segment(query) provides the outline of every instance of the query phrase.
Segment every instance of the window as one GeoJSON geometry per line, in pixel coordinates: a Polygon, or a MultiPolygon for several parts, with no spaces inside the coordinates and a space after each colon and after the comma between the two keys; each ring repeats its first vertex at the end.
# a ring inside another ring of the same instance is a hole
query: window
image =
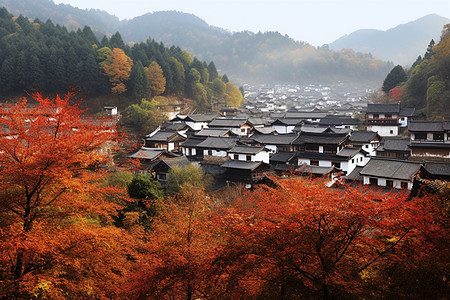
{"type": "Polygon", "coordinates": [[[374,186],[378,185],[378,180],[375,178],[369,178],[369,184],[372,185],[376,185],[374,186]]]}
{"type": "Polygon", "coordinates": [[[421,132],[417,133],[415,133],[414,136],[414,140],[426,140],[427,138],[427,133],[421,132]]]}
{"type": "Polygon", "coordinates": [[[355,161],[354,157],[352,160],[352,163],[356,162],[355,161]]]}
{"type": "Polygon", "coordinates": [[[320,146],[316,145],[309,144],[305,146],[305,151],[308,152],[319,152],[319,147],[320,146]]]}
{"type": "Polygon", "coordinates": [[[365,145],[366,150],[368,147],[369,149],[369,145],[365,145]]]}
{"type": "Polygon", "coordinates": [[[237,160],[239,159],[239,155],[238,154],[234,154],[233,157],[236,161],[237,160]]]}
{"type": "Polygon", "coordinates": [[[247,161],[251,161],[251,156],[249,155],[247,155],[246,158],[247,161]]]}
{"type": "Polygon", "coordinates": [[[389,188],[393,188],[393,181],[391,180],[386,180],[386,186],[389,188]]]}
{"type": "Polygon", "coordinates": [[[162,181],[166,181],[167,177],[167,174],[165,173],[159,173],[158,176],[158,180],[162,181]]]}
{"type": "Polygon", "coordinates": [[[373,118],[379,118],[379,114],[373,114],[373,118]]]}
{"type": "Polygon", "coordinates": [[[390,130],[390,134],[394,134],[394,131],[392,130],[390,130]]]}
{"type": "Polygon", "coordinates": [[[401,182],[401,188],[403,189],[407,189],[408,187],[408,183],[406,182],[401,182]]]}
{"type": "Polygon", "coordinates": [[[323,147],[324,153],[336,153],[336,148],[338,147],[334,146],[331,146],[327,145],[323,147]]]}
{"type": "Polygon", "coordinates": [[[390,114],[386,114],[385,117],[388,118],[392,118],[392,115],[390,114]]]}
{"type": "Polygon", "coordinates": [[[212,155],[212,150],[208,150],[208,155],[212,155]]]}
{"type": "Polygon", "coordinates": [[[311,160],[310,163],[310,165],[315,166],[319,166],[319,161],[317,160],[311,160]]]}
{"type": "Polygon", "coordinates": [[[433,140],[438,141],[443,141],[444,139],[444,133],[433,133],[433,140]]]}
{"type": "Polygon", "coordinates": [[[332,162],[332,166],[337,167],[335,168],[340,168],[341,167],[341,163],[339,162],[332,162]]]}

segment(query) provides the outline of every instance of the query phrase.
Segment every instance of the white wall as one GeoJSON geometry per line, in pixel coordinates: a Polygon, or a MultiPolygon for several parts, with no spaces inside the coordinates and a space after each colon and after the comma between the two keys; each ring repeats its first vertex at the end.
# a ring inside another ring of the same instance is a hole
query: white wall
{"type": "Polygon", "coordinates": [[[373,131],[377,132],[380,136],[397,136],[398,134],[398,126],[387,126],[371,125],[367,125],[367,131],[373,131]],[[392,129],[392,134],[391,132],[392,129]]]}
{"type": "Polygon", "coordinates": [[[291,133],[295,127],[296,126],[288,126],[276,125],[271,126],[278,132],[278,133],[283,134],[291,133]]]}
{"type": "MultiPolygon", "coordinates": [[[[377,178],[377,185],[380,186],[387,186],[386,182],[387,182],[388,179],[382,178],[377,178]]],[[[393,180],[393,187],[397,189],[401,189],[401,183],[407,181],[393,180]]],[[[367,176],[363,176],[363,183],[366,185],[370,184],[370,178],[372,177],[367,176]]],[[[413,183],[408,181],[407,184],[408,184],[407,189],[410,190],[412,189],[413,183]]],[[[372,178],[374,178],[373,176],[372,178]]]]}
{"type": "Polygon", "coordinates": [[[186,125],[187,125],[193,129],[194,130],[200,130],[204,128],[208,128],[208,123],[206,122],[198,122],[186,121],[186,125]]]}
{"type": "Polygon", "coordinates": [[[203,151],[204,157],[205,155],[209,155],[223,157],[227,156],[227,152],[222,150],[212,150],[212,154],[208,154],[208,152],[209,150],[204,149],[206,150],[203,151]]]}

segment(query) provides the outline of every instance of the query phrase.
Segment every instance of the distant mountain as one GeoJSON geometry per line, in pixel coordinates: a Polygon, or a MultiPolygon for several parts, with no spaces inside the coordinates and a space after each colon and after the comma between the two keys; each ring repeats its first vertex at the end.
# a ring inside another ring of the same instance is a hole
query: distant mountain
{"type": "Polygon", "coordinates": [[[400,25],[394,28],[384,31],[372,29],[366,29],[358,30],[348,35],[343,36],[329,45],[330,49],[338,50],[346,48],[352,49],[355,51],[368,53],[385,60],[391,61],[395,64],[408,65],[412,65],[419,55],[423,55],[432,38],[438,44],[444,24],[450,23],[450,19],[435,14],[431,14],[414,21],[400,25]]]}
{"type": "Polygon", "coordinates": [[[316,48],[304,42],[295,41],[288,36],[275,32],[255,33],[247,31],[241,32],[232,32],[209,25],[201,19],[193,15],[174,11],[148,13],[130,20],[121,20],[101,10],[83,10],[62,4],[56,5],[52,0],[0,0],[0,5],[5,6],[14,16],[21,14],[31,19],[38,18],[44,22],[48,19],[57,24],[66,26],[70,31],[88,25],[100,40],[104,34],[108,36],[118,31],[125,42],[142,42],[150,38],[167,46],[179,46],[205,62],[212,60],[222,73],[226,73],[231,80],[238,83],[251,83],[316,82],[345,81],[367,83],[379,83],[393,66],[369,54],[357,53],[351,50],[339,51],[332,51],[325,47],[316,48]]]}

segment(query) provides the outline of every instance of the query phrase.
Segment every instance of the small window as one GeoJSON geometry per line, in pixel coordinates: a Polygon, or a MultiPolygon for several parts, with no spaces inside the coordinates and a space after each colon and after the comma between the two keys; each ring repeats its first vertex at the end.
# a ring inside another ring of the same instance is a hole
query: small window
{"type": "Polygon", "coordinates": [[[390,134],[394,134],[394,131],[392,130],[390,130],[390,134]]]}
{"type": "Polygon", "coordinates": [[[386,114],[385,117],[388,118],[392,118],[392,115],[390,114],[386,114]]]}
{"type": "Polygon", "coordinates": [[[310,165],[315,166],[319,166],[319,161],[317,160],[311,160],[310,163],[310,165]]]}
{"type": "Polygon", "coordinates": [[[375,178],[369,178],[369,181],[370,185],[376,185],[374,186],[378,185],[378,180],[375,178]]]}
{"type": "Polygon", "coordinates": [[[368,147],[369,149],[369,145],[365,145],[366,150],[368,147]]]}
{"type": "Polygon", "coordinates": [[[337,167],[335,168],[340,168],[341,167],[341,163],[339,162],[332,162],[332,166],[337,167]]]}
{"type": "Polygon", "coordinates": [[[433,133],[433,140],[438,141],[443,141],[444,139],[444,133],[433,133]]]}
{"type": "Polygon", "coordinates": [[[239,159],[239,155],[238,154],[234,154],[233,157],[236,161],[237,160],[239,159]]]}
{"type": "Polygon", "coordinates": [[[373,114],[374,119],[375,118],[379,118],[379,114],[373,114]]]}
{"type": "Polygon", "coordinates": [[[393,181],[391,180],[386,180],[386,186],[389,188],[393,188],[393,181]]]}
{"type": "Polygon", "coordinates": [[[251,156],[249,155],[247,155],[246,158],[247,161],[251,161],[251,156]]]}
{"type": "Polygon", "coordinates": [[[212,155],[212,150],[208,150],[208,155],[212,155]]]}
{"type": "Polygon", "coordinates": [[[158,175],[158,179],[162,181],[165,181],[167,178],[166,173],[159,173],[158,175]]]}
{"type": "Polygon", "coordinates": [[[408,183],[406,182],[401,182],[401,188],[403,189],[407,189],[408,187],[408,183]]]}
{"type": "Polygon", "coordinates": [[[352,160],[352,163],[356,162],[355,161],[354,157],[352,160]]]}

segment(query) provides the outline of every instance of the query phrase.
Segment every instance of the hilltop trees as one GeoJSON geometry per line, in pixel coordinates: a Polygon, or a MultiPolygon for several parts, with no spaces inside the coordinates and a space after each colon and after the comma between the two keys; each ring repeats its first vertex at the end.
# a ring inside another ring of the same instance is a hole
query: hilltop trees
{"type": "MultiPolygon", "coordinates": [[[[212,96],[207,87],[211,81],[220,77],[214,64],[203,62],[196,58],[192,58],[188,51],[173,46],[169,48],[149,38],[146,42],[138,43],[131,46],[124,43],[119,33],[115,33],[110,38],[104,37],[100,42],[88,26],[71,33],[67,29],[48,21],[44,23],[38,20],[31,22],[23,16],[14,18],[3,7],[0,16],[1,29],[0,34],[0,93],[7,95],[21,93],[25,90],[33,90],[37,88],[46,93],[64,92],[69,87],[76,87],[82,92],[94,96],[112,93],[122,95],[122,106],[138,102],[144,99],[149,100],[158,95],[168,96],[175,95],[181,102],[184,97],[191,98],[199,111],[208,111],[213,108],[210,104],[212,96]],[[201,79],[197,82],[188,76],[194,70],[199,73],[201,79]]],[[[214,96],[224,102],[224,94],[214,96]]]]}
{"type": "Polygon", "coordinates": [[[384,93],[389,93],[391,89],[392,89],[401,83],[405,82],[407,78],[406,72],[405,71],[402,66],[398,65],[392,69],[385,79],[383,83],[382,89],[384,93]]]}

